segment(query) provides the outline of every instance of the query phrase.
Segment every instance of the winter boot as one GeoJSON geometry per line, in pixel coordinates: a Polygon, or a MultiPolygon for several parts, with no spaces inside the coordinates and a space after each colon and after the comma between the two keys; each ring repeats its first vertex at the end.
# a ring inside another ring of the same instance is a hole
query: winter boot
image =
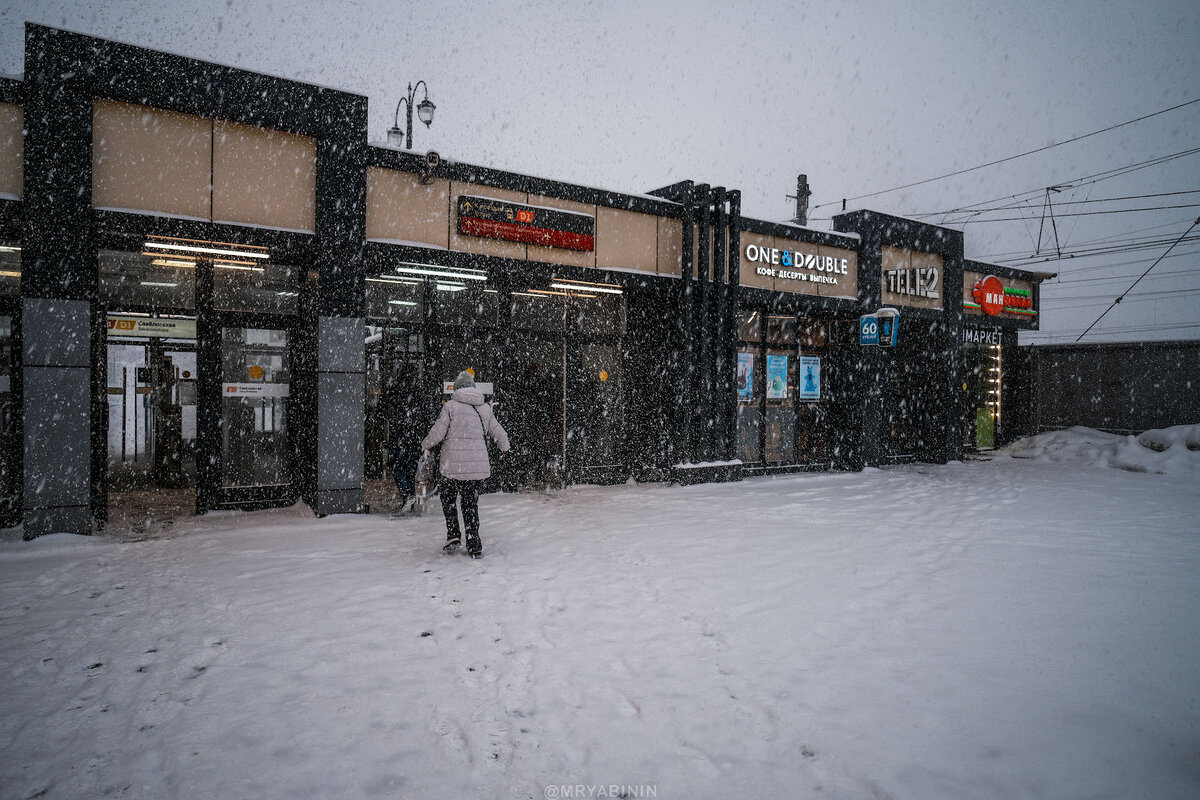
{"type": "Polygon", "coordinates": [[[481,540],[478,535],[471,535],[469,534],[467,538],[467,554],[473,558],[482,558],[483,552],[481,540]]]}
{"type": "Polygon", "coordinates": [[[443,548],[443,552],[448,553],[456,552],[461,545],[461,540],[457,536],[452,538],[449,538],[443,548]]]}

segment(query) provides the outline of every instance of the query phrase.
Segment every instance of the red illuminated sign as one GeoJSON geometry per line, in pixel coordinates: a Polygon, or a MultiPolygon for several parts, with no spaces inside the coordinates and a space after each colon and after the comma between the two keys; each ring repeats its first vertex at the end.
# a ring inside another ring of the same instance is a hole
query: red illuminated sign
{"type": "Polygon", "coordinates": [[[996,316],[1002,313],[1005,305],[1005,289],[1001,280],[995,276],[990,275],[974,283],[972,295],[974,300],[987,315],[996,316]]]}
{"type": "Polygon", "coordinates": [[[593,251],[595,220],[591,215],[534,206],[526,206],[489,198],[466,196],[459,196],[458,201],[458,230],[460,234],[583,251],[593,251]]]}

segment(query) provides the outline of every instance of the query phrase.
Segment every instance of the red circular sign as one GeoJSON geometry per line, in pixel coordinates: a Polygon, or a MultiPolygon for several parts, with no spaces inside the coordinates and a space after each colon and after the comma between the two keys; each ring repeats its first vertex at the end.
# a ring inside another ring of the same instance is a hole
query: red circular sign
{"type": "Polygon", "coordinates": [[[974,298],[984,312],[989,315],[994,316],[1001,314],[1005,305],[1004,286],[1001,280],[995,276],[989,275],[975,283],[972,294],[974,298]]]}

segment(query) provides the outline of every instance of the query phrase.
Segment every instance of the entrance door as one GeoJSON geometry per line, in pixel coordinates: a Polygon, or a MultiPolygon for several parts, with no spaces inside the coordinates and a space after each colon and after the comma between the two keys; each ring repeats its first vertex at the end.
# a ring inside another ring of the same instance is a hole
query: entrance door
{"type": "Polygon", "coordinates": [[[585,342],[569,348],[567,394],[567,461],[573,482],[611,482],[625,478],[623,378],[621,349],[618,345],[585,342]]]}
{"type": "Polygon", "coordinates": [[[263,506],[287,505],[299,496],[293,478],[295,461],[289,427],[291,384],[291,331],[281,328],[222,326],[221,331],[221,424],[220,445],[215,454],[218,463],[216,505],[263,506]]]}
{"type": "Polygon", "coordinates": [[[111,339],[107,345],[108,405],[109,409],[108,442],[109,485],[112,490],[141,489],[177,489],[195,486],[196,404],[196,356],[194,345],[156,340],[142,341],[111,339]]]}
{"type": "Polygon", "coordinates": [[[497,415],[508,431],[512,445],[512,469],[505,471],[503,478],[514,487],[538,488],[561,485],[564,465],[563,390],[564,344],[561,336],[524,332],[514,337],[511,351],[508,356],[511,367],[505,378],[505,391],[497,415]]]}
{"type": "Polygon", "coordinates": [[[184,317],[153,317],[146,314],[113,313],[108,314],[106,351],[107,399],[107,522],[118,529],[127,530],[195,513],[197,418],[197,356],[195,348],[195,319],[184,317]]]}

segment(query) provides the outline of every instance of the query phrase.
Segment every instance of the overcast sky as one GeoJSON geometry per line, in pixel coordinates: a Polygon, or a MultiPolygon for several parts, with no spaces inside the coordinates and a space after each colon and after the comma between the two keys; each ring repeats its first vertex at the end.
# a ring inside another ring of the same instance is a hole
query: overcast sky
{"type": "MultiPolygon", "coordinates": [[[[414,131],[414,150],[435,149],[448,158],[619,191],[644,192],[685,178],[742,190],[744,214],[778,222],[792,217],[796,174],[805,172],[813,189],[813,227],[827,229],[843,198],[856,198],[1042,148],[1200,99],[1200,3],[1190,0],[1051,2],[704,2],[515,2],[411,3],[377,0],[353,2],[140,2],[136,0],[7,1],[0,11],[0,72],[23,74],[23,22],[31,21],[358,93],[369,97],[371,140],[382,141],[407,83],[425,79],[438,110],[432,128],[414,131]]],[[[1026,203],[1023,211],[991,212],[965,226],[967,256],[1001,263],[1035,253],[1046,186],[1069,185],[1054,195],[1059,249],[1068,254],[1149,237],[1163,242],[1130,252],[1029,264],[1028,268],[1061,274],[1044,287],[1043,334],[1022,341],[1071,341],[1200,217],[1200,152],[1096,182],[1085,178],[1200,148],[1200,102],[1020,159],[909,189],[850,201],[848,206],[904,215],[926,214],[1014,196],[1026,203]],[[1161,210],[1097,214],[1130,207],[1161,210]],[[1115,197],[1141,199],[1069,205],[1115,197]]],[[[1200,338],[1200,243],[1182,243],[1086,339],[1200,338]]],[[[1041,250],[1054,245],[1047,220],[1041,250]]]]}

